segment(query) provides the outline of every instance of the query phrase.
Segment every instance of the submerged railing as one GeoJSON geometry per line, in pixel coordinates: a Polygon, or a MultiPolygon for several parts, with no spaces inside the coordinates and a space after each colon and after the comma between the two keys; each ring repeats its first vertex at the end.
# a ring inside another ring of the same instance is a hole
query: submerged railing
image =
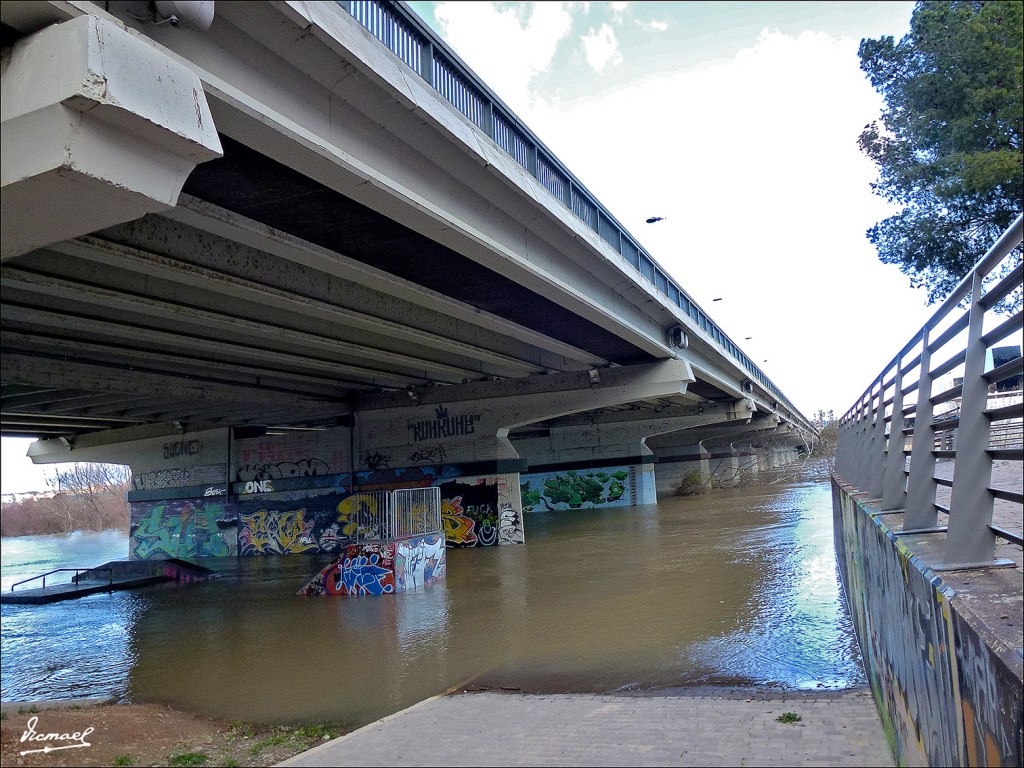
{"type": "Polygon", "coordinates": [[[451,49],[403,3],[380,0],[337,0],[338,4],[489,137],[564,205],[639,271],[641,276],[674,304],[795,416],[800,414],[777,387],[708,316],[589,191],[451,49]]]}
{"type": "Polygon", "coordinates": [[[16,582],[11,585],[11,591],[13,592],[15,587],[40,579],[42,580],[42,589],[46,589],[46,577],[56,573],[69,572],[75,573],[71,583],[78,583],[78,575],[83,572],[104,570],[109,573],[109,583],[113,584],[113,569],[109,568],[104,569],[88,568],[58,568],[36,576],[16,582]]]}
{"type": "Polygon", "coordinates": [[[905,510],[903,533],[946,532],[945,558],[935,571],[1011,562],[994,560],[997,536],[1019,544],[1021,535],[992,524],[996,500],[1016,505],[1014,520],[1020,520],[1024,499],[1022,492],[993,484],[993,462],[1009,461],[1007,477],[1020,478],[1024,453],[1021,338],[1021,297],[1023,265],[1010,254],[1022,241],[1023,219],[1020,215],[964,279],[930,319],[883,370],[840,421],[835,475],[880,502],[879,510],[905,510]],[[952,478],[936,469],[942,460],[952,460],[952,478]],[[948,515],[948,525],[939,527],[939,512],[948,515]]]}

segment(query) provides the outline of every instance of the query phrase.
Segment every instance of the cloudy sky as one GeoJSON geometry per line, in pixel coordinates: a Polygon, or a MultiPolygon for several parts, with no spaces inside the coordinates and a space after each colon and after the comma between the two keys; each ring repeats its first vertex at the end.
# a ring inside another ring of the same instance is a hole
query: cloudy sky
{"type": "MultiPolygon", "coordinates": [[[[412,2],[412,6],[565,164],[807,416],[822,408],[841,414],[934,311],[896,268],[881,264],[863,233],[891,210],[869,190],[877,170],[857,149],[858,132],[879,115],[882,103],[859,68],[856,52],[861,38],[906,34],[912,2],[577,2],[568,3],[412,2]],[[643,221],[652,215],[666,219],[650,226],[643,221]]],[[[27,441],[2,440],[3,494],[46,488],[39,471],[25,473],[27,441]]]]}

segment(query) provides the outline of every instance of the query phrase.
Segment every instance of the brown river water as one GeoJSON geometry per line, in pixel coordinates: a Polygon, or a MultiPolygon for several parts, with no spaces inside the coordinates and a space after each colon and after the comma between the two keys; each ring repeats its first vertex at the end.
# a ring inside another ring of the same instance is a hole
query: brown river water
{"type": "MultiPolygon", "coordinates": [[[[715,685],[801,689],[858,687],[865,684],[859,653],[838,580],[832,537],[831,496],[827,482],[717,490],[703,496],[665,499],[655,506],[531,514],[525,518],[526,545],[449,550],[447,580],[416,592],[379,596],[300,597],[294,594],[330,557],[301,555],[204,561],[223,573],[217,580],[183,587],[160,586],[40,606],[4,605],[0,616],[3,701],[110,695],[129,701],[161,702],[207,715],[246,721],[367,723],[446,690],[490,687],[529,692],[610,692],[715,685]]],[[[127,554],[126,537],[111,532],[3,540],[3,588],[16,579],[65,565],[92,565],[127,554]]]]}

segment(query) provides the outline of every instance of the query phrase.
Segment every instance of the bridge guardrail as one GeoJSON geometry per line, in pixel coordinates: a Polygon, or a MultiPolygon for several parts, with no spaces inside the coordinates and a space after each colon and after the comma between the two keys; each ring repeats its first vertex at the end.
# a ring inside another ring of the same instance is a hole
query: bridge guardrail
{"type": "Polygon", "coordinates": [[[875,379],[840,420],[835,475],[880,501],[880,510],[905,510],[903,532],[938,532],[938,513],[948,513],[945,558],[936,570],[994,564],[996,536],[1019,543],[1020,536],[992,524],[995,500],[1017,504],[1016,519],[1020,519],[1024,493],[992,485],[993,461],[1015,461],[1018,474],[1024,454],[1024,392],[1021,387],[1024,364],[1020,346],[997,347],[1008,339],[1019,342],[1024,319],[1021,307],[1023,265],[1012,254],[1022,241],[1024,214],[1007,229],[934,314],[875,379]],[[953,478],[936,477],[937,461],[953,459],[953,478]],[[939,487],[950,488],[948,507],[936,498],[939,487]]]}
{"type": "Polygon", "coordinates": [[[703,310],[636,241],[615,218],[491,90],[473,72],[451,49],[402,2],[387,2],[383,0],[335,0],[358,22],[469,119],[576,215],[639,271],[640,275],[704,331],[796,417],[801,414],[778,388],[703,310]]]}

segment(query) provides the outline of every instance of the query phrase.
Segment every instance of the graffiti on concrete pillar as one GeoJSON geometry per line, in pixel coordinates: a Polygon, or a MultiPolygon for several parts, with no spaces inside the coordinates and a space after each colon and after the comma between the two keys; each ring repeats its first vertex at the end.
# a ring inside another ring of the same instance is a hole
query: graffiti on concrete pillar
{"type": "Polygon", "coordinates": [[[419,464],[423,463],[436,464],[442,464],[446,457],[446,451],[442,445],[437,445],[416,450],[407,457],[406,461],[410,464],[419,464]]]}
{"type": "Polygon", "coordinates": [[[476,425],[482,418],[482,414],[463,414],[451,416],[447,408],[443,406],[437,406],[433,419],[427,419],[408,423],[409,439],[414,443],[445,438],[465,436],[474,434],[476,425]]]}
{"type": "Polygon", "coordinates": [[[238,482],[245,482],[304,477],[322,476],[330,474],[330,468],[327,462],[320,459],[311,457],[300,461],[286,461],[273,463],[249,464],[239,467],[235,477],[238,482]]]}
{"type": "Polygon", "coordinates": [[[498,488],[496,483],[484,480],[475,484],[460,482],[447,482],[440,485],[442,501],[442,520],[445,526],[447,543],[453,547],[475,546],[492,546],[498,544],[498,488]]]}
{"type": "Polygon", "coordinates": [[[500,505],[499,518],[499,544],[519,544],[524,543],[524,536],[522,522],[519,512],[515,508],[511,502],[502,502],[500,505]]]}
{"type": "Polygon", "coordinates": [[[628,467],[613,467],[604,469],[581,471],[568,470],[563,472],[535,473],[521,476],[521,493],[523,512],[555,511],[629,505],[630,475],[628,467]]]}
{"type": "Polygon", "coordinates": [[[223,501],[197,500],[185,500],[132,503],[129,549],[132,559],[149,559],[183,557],[189,558],[231,556],[237,552],[237,521],[234,513],[223,501]]]}
{"type": "Polygon", "coordinates": [[[135,490],[153,490],[184,486],[188,484],[190,478],[189,471],[185,469],[169,469],[137,474],[133,478],[133,485],[135,490]]]}

